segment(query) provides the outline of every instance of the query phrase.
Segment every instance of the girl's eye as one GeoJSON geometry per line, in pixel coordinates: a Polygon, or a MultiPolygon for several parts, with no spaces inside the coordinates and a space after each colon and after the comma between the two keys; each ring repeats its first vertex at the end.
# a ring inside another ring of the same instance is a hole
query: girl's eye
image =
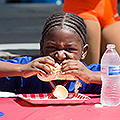
{"type": "Polygon", "coordinates": [[[52,50],[56,50],[57,48],[53,46],[47,46],[46,49],[52,50]]]}
{"type": "Polygon", "coordinates": [[[65,50],[70,51],[77,51],[77,49],[73,48],[68,48],[65,50]]]}

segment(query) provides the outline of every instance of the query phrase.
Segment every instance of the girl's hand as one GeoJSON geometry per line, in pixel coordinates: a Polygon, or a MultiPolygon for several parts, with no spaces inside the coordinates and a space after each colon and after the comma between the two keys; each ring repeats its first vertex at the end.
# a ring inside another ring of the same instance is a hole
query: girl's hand
{"type": "Polygon", "coordinates": [[[81,80],[86,83],[89,84],[90,83],[94,83],[101,84],[101,81],[100,72],[97,72],[89,70],[83,63],[78,60],[64,60],[62,63],[62,68],[63,74],[72,74],[73,75],[80,80],[81,80]]]}
{"type": "Polygon", "coordinates": [[[21,65],[21,72],[22,76],[26,78],[27,77],[34,76],[32,75],[37,75],[38,73],[42,76],[49,76],[47,75],[51,74],[52,70],[51,72],[50,68],[46,65],[49,64],[55,67],[55,63],[54,59],[49,56],[45,56],[47,57],[41,57],[34,60],[27,64],[23,65],[21,65]]]}

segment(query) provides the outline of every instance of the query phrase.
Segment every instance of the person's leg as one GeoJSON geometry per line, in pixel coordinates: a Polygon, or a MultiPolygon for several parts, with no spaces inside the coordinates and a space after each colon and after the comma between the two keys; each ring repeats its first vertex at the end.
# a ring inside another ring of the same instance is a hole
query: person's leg
{"type": "Polygon", "coordinates": [[[120,56],[120,21],[118,21],[110,25],[102,30],[102,35],[101,50],[101,58],[103,54],[106,49],[106,45],[110,43],[111,43],[116,45],[116,49],[120,56]]]}
{"type": "Polygon", "coordinates": [[[100,54],[100,50],[101,36],[101,29],[100,25],[98,21],[90,20],[88,20],[84,19],[85,22],[87,26],[88,37],[87,42],[89,45],[88,54],[84,61],[82,62],[85,62],[88,66],[89,64],[98,63],[99,62],[100,54]]]}

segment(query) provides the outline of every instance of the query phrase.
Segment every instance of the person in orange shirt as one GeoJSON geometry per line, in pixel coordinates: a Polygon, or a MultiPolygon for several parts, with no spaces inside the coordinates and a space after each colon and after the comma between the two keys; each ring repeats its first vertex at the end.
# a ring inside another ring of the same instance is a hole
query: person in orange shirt
{"type": "Polygon", "coordinates": [[[85,62],[88,64],[94,63],[98,63],[99,62],[102,55],[105,50],[106,46],[106,44],[111,43],[115,44],[118,52],[120,55],[120,41],[119,43],[120,37],[120,33],[119,35],[120,27],[120,18],[117,9],[117,0],[65,0],[64,3],[64,5],[62,11],[65,12],[75,13],[76,14],[83,18],[87,26],[88,36],[88,40],[87,40],[90,47],[90,48],[88,51],[88,55],[85,60],[84,62],[85,62]]]}

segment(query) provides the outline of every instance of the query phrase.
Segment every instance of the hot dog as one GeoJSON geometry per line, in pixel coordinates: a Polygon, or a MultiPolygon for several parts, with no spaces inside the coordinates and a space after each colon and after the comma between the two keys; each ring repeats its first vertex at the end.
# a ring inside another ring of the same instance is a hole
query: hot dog
{"type": "Polygon", "coordinates": [[[57,62],[56,65],[58,67],[54,67],[48,64],[46,65],[51,69],[52,73],[52,74],[47,77],[43,76],[42,76],[39,74],[37,74],[37,76],[40,80],[45,81],[58,80],[76,80],[74,76],[72,75],[67,75],[69,74],[66,75],[62,74],[61,67],[57,62]]]}

